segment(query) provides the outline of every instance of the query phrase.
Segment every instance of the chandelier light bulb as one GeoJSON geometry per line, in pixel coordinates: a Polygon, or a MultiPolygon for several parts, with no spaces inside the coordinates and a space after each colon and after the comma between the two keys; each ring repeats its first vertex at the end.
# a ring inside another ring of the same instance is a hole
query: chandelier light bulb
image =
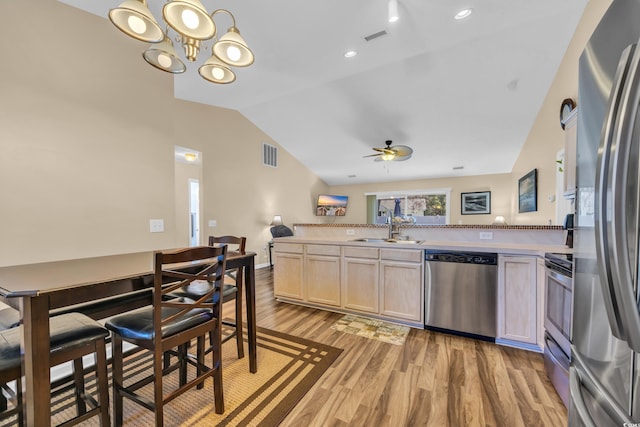
{"type": "Polygon", "coordinates": [[[164,54],[159,54],[157,58],[158,63],[162,66],[166,68],[169,68],[172,62],[171,58],[168,55],[164,54]]]}
{"type": "Polygon", "coordinates": [[[213,67],[215,68],[212,68],[211,73],[214,79],[219,80],[220,80],[224,77],[225,73],[224,72],[221,68],[217,67],[213,67]]]}
{"type": "Polygon", "coordinates": [[[146,31],[147,27],[146,23],[140,18],[138,16],[132,15],[128,17],[127,22],[131,30],[137,34],[142,34],[146,31]]]}
{"type": "Polygon", "coordinates": [[[184,9],[181,14],[181,18],[183,22],[188,28],[192,29],[196,29],[199,25],[199,19],[196,13],[189,9],[184,9]]]}
{"type": "Polygon", "coordinates": [[[236,61],[240,59],[241,55],[241,51],[235,46],[229,46],[227,49],[227,54],[230,59],[234,61],[236,61]]]}

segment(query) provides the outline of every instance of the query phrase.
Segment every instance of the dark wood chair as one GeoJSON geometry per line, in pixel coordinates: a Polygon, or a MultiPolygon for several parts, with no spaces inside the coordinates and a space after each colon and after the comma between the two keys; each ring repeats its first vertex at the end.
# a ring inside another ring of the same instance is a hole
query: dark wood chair
{"type": "MultiPolygon", "coordinates": [[[[52,367],[72,360],[77,416],[60,424],[66,427],[78,424],[94,416],[99,415],[100,425],[104,427],[110,427],[106,347],[105,339],[109,336],[109,331],[93,319],[79,313],[68,313],[50,318],[50,353],[49,362],[52,367]],[[95,354],[95,365],[98,396],[98,401],[85,392],[83,355],[95,354]],[[92,408],[87,411],[87,404],[92,408]]],[[[21,427],[24,423],[24,412],[22,394],[21,371],[22,357],[20,345],[23,327],[19,326],[0,331],[0,383],[4,392],[8,394],[14,404],[12,409],[7,409],[6,400],[2,401],[4,411],[0,413],[1,420],[17,414],[17,422],[21,427]],[[11,390],[6,384],[16,380],[16,391],[11,390]]],[[[48,402],[27,402],[27,404],[51,404],[48,402]]]]}
{"type": "MultiPolygon", "coordinates": [[[[233,300],[235,301],[235,321],[233,322],[223,320],[223,325],[233,328],[233,333],[226,335],[221,339],[223,343],[235,337],[236,341],[238,358],[244,358],[242,314],[242,303],[243,281],[242,272],[239,267],[238,269],[229,270],[225,272],[226,281],[223,285],[223,304],[233,300]]],[[[233,250],[245,254],[246,237],[226,236],[209,236],[208,246],[227,245],[229,252],[233,250]]],[[[201,281],[195,281],[195,282],[172,293],[174,296],[194,299],[198,299],[205,293],[210,291],[211,284],[201,281]]],[[[208,349],[204,352],[206,353],[211,349],[208,349]]]]}
{"type": "Polygon", "coordinates": [[[105,325],[112,331],[113,409],[114,425],[121,426],[123,422],[123,397],[127,398],[155,412],[155,425],[163,426],[163,406],[194,386],[200,386],[208,377],[213,377],[215,411],[220,414],[224,412],[221,363],[221,308],[222,300],[220,293],[225,271],[227,247],[206,247],[183,248],[174,252],[155,252],[153,305],[110,318],[105,325]],[[123,357],[123,340],[153,352],[153,370],[148,376],[126,386],[123,381],[124,362],[123,357]],[[195,280],[215,283],[209,290],[196,299],[171,297],[175,291],[191,285],[195,280]],[[167,394],[163,394],[163,375],[179,369],[179,386],[167,394]],[[205,364],[204,343],[206,334],[212,336],[212,357],[210,366],[205,364]],[[154,397],[153,401],[141,395],[137,390],[152,383],[154,388],[154,397]],[[187,353],[187,348],[194,337],[197,341],[196,356],[187,353]],[[177,361],[165,366],[165,352],[177,356],[177,361]],[[187,365],[195,366],[195,374],[188,378],[187,365]]]}

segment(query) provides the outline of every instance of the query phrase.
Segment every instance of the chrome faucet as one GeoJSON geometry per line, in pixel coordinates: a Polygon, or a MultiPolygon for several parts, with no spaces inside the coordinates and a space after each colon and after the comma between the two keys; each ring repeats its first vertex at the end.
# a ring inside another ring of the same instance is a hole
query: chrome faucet
{"type": "Polygon", "coordinates": [[[391,210],[387,209],[387,220],[389,224],[389,232],[388,239],[392,239],[393,237],[394,232],[393,229],[393,214],[391,210]]]}

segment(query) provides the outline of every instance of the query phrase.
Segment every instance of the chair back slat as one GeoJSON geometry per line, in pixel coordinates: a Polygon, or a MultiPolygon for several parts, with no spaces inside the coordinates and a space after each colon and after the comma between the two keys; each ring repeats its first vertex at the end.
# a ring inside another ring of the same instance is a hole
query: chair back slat
{"type": "Polygon", "coordinates": [[[221,312],[220,307],[222,298],[214,298],[214,294],[220,292],[226,266],[227,245],[217,247],[206,246],[181,249],[173,252],[155,252],[154,282],[154,323],[155,337],[161,337],[163,326],[171,323],[195,309],[208,309],[217,314],[221,312]],[[170,298],[169,294],[177,289],[192,285],[196,281],[204,281],[215,284],[202,297],[197,300],[185,298],[170,298]],[[162,308],[169,308],[175,310],[170,315],[161,316],[162,308]]]}
{"type": "Polygon", "coordinates": [[[237,251],[245,255],[246,237],[241,237],[226,235],[228,236],[209,236],[209,246],[214,246],[217,244],[237,245],[237,251]]]}

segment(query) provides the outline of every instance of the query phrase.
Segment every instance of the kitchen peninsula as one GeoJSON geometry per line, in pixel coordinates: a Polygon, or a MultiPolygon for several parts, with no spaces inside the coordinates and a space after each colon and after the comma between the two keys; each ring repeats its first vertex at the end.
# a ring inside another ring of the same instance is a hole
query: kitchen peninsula
{"type": "Polygon", "coordinates": [[[498,254],[497,277],[497,328],[496,343],[537,351],[543,350],[544,284],[544,253],[549,252],[571,252],[563,243],[563,229],[555,226],[412,226],[400,228],[401,238],[389,240],[386,226],[359,224],[322,225],[296,224],[294,237],[274,239],[274,289],[276,298],[280,301],[314,307],[341,313],[354,313],[399,323],[421,329],[425,328],[425,301],[428,297],[428,271],[425,267],[425,249],[498,254]]]}

